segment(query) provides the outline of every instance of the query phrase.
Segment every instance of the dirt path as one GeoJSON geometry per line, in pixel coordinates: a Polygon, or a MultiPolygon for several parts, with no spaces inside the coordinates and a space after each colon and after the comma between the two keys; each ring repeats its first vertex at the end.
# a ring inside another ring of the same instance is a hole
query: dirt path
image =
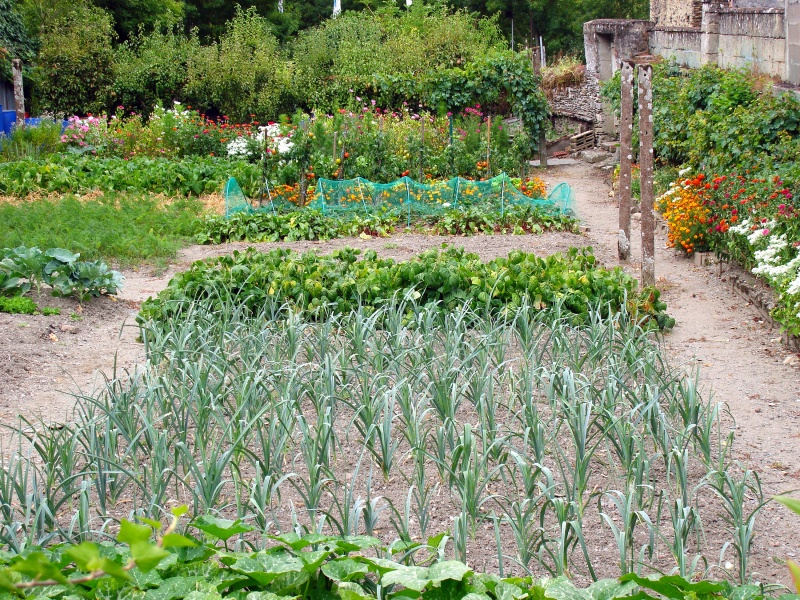
{"type": "MultiPolygon", "coordinates": [[[[739,298],[717,274],[716,267],[698,267],[665,247],[665,233],[657,236],[656,270],[659,286],[677,325],[664,341],[674,361],[700,368],[706,393],[727,404],[735,421],[737,457],[761,473],[766,492],[771,494],[800,487],[800,360],[779,345],[779,332],[764,322],[756,310],[739,298]]],[[[164,288],[173,274],[195,260],[219,255],[250,246],[244,243],[213,247],[196,245],[181,251],[177,261],[166,273],[127,271],[125,287],[117,300],[102,298],[80,307],[75,301],[45,297],[35,298],[39,304],[61,307],[60,317],[27,316],[0,314],[0,423],[11,423],[20,415],[41,415],[46,421],[67,419],[75,400],[67,393],[88,393],[114,369],[129,369],[145,360],[133,323],[140,302],[164,288]]],[[[385,256],[403,260],[423,250],[447,243],[465,247],[486,259],[503,255],[516,248],[541,254],[563,251],[572,246],[591,245],[604,265],[616,266],[617,208],[599,171],[586,164],[549,169],[547,183],[568,182],[574,191],[576,213],[590,230],[585,235],[561,234],[459,238],[406,235],[370,240],[352,239],[286,244],[255,244],[261,250],[287,245],[298,250],[315,249],[322,254],[347,245],[374,250],[385,256]]],[[[779,558],[796,554],[800,524],[779,507],[768,506],[761,527],[770,532],[755,541],[759,569],[766,578],[785,580],[785,567],[778,564],[779,558]]],[[[640,256],[638,220],[634,219],[632,257],[640,256]]],[[[638,276],[639,264],[633,260],[623,268],[638,276]]]]}

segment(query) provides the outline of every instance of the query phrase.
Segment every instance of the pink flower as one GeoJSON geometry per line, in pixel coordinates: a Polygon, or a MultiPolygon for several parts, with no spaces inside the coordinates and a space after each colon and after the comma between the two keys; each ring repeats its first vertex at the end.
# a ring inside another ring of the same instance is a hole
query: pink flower
{"type": "Polygon", "coordinates": [[[762,230],[762,234],[765,236],[769,235],[770,231],[768,228],[766,228],[762,230]]]}

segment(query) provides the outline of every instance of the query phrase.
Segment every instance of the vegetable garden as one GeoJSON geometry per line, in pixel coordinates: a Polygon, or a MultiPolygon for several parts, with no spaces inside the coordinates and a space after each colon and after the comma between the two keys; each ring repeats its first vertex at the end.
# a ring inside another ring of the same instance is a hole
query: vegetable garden
{"type": "MultiPolygon", "coordinates": [[[[23,413],[0,436],[0,597],[167,599],[236,597],[242,600],[455,598],[473,600],[753,599],[783,594],[752,567],[758,520],[769,498],[759,474],[738,454],[733,414],[706,392],[697,370],[670,359],[661,337],[675,325],[657,288],[643,288],[621,268],[605,268],[586,246],[543,257],[519,250],[489,261],[456,247],[434,248],[402,261],[343,246],[331,253],[249,249],[191,263],[136,308],[135,328],[144,353],[135,368],[107,373],[101,386],[74,394],[74,408],[63,422],[23,413]]],[[[65,127],[46,117],[38,128],[20,128],[0,147],[0,219],[10,227],[0,233],[0,310],[17,315],[58,315],[58,309],[36,306],[42,287],[81,306],[117,295],[124,277],[107,265],[169,259],[181,245],[375,238],[409,231],[433,236],[577,234],[568,192],[560,203],[528,162],[548,109],[527,58],[474,40],[475,54],[420,77],[346,71],[336,62],[325,76],[312,72],[321,43],[366,20],[350,16],[297,40],[310,55],[295,65],[306,77],[303,110],[262,124],[259,117],[287,100],[240,89],[256,108],[233,119],[175,104],[70,119],[65,127]],[[219,193],[235,177],[241,193],[219,193]]],[[[776,316],[790,331],[796,324],[797,233],[793,167],[774,159],[776,148],[796,145],[784,133],[797,127],[795,101],[758,94],[745,77],[702,70],[687,77],[662,67],[663,87],[693,105],[687,138],[672,103],[663,102],[655,124],[662,179],[677,181],[659,200],[673,243],[690,252],[710,247],[753,268],[782,294],[776,316]],[[766,105],[783,124],[739,142],[719,136],[710,120],[728,118],[750,123],[766,105]],[[774,158],[762,172],[753,169],[766,155],[774,158]]],[[[211,64],[260,24],[250,11],[239,14],[222,41],[191,59],[211,64]]],[[[213,113],[231,99],[194,72],[185,84],[213,113]]],[[[382,23],[361,33],[375,48],[399,48],[382,23]]],[[[280,63],[269,81],[286,81],[280,63]]],[[[147,45],[127,47],[130,60],[147,45]]]]}

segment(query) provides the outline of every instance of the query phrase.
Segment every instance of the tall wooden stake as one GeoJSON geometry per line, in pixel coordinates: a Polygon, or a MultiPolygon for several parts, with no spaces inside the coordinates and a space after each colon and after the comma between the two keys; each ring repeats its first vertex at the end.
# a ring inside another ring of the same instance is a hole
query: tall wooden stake
{"type": "Polygon", "coordinates": [[[640,64],[638,76],[638,98],[640,149],[639,155],[640,173],[642,250],[641,281],[644,286],[655,284],[654,246],[653,148],[652,109],[653,105],[652,86],[652,66],[648,64],[640,64]]]}
{"type": "Polygon", "coordinates": [[[21,128],[24,127],[25,111],[22,74],[22,65],[20,59],[12,59],[12,72],[16,110],[16,126],[21,128]]]}
{"type": "Polygon", "coordinates": [[[634,64],[627,60],[622,62],[621,71],[621,112],[620,135],[620,168],[619,191],[619,219],[618,252],[619,260],[628,260],[630,255],[631,189],[631,178],[633,151],[632,144],[633,114],[633,98],[634,64]]]}

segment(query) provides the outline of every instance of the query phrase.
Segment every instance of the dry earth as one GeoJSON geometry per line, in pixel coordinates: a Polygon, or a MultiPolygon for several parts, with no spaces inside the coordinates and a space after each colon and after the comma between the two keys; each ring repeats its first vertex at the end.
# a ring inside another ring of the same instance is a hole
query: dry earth
{"type": "MultiPolygon", "coordinates": [[[[800,358],[781,346],[779,333],[730,288],[716,266],[700,267],[665,247],[665,234],[658,234],[656,264],[658,284],[678,325],[664,339],[674,362],[700,367],[706,394],[728,404],[736,432],[738,458],[761,473],[765,491],[770,494],[800,488],[800,430],[796,427],[800,409],[800,358]]],[[[165,273],[153,273],[147,268],[125,272],[126,283],[118,299],[102,298],[81,306],[69,299],[33,298],[41,305],[61,307],[61,315],[54,317],[0,314],[0,423],[13,424],[19,416],[41,415],[46,421],[67,419],[75,400],[70,394],[88,393],[115,369],[129,369],[145,359],[133,325],[139,303],[164,288],[172,275],[195,260],[223,254],[250,246],[244,243],[213,247],[193,246],[181,251],[175,264],[165,273]]],[[[346,245],[374,249],[382,255],[404,260],[423,250],[446,243],[465,247],[486,259],[507,254],[513,248],[545,255],[579,245],[592,245],[599,260],[609,266],[616,265],[617,211],[607,183],[600,172],[586,164],[549,169],[547,183],[568,182],[574,191],[576,212],[589,231],[583,235],[559,234],[459,238],[406,235],[370,240],[354,239],[284,244],[255,244],[261,250],[286,245],[298,250],[315,249],[321,254],[346,245]]],[[[761,533],[754,547],[754,564],[765,579],[787,581],[782,558],[796,556],[800,522],[780,507],[769,505],[758,522],[761,533]]],[[[634,220],[632,257],[640,256],[638,221],[634,220]]],[[[636,275],[640,265],[634,260],[622,266],[636,275]]]]}

